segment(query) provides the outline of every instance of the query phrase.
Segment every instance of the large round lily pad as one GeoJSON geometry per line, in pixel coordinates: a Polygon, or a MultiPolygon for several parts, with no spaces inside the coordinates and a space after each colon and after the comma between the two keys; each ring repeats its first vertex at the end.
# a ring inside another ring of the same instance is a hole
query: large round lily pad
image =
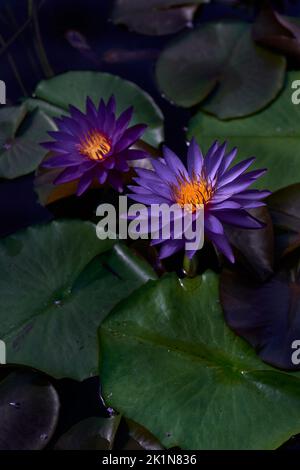
{"type": "Polygon", "coordinates": [[[55,377],[68,377],[81,380],[95,374],[97,370],[97,328],[105,316],[115,304],[148,279],[156,276],[146,263],[135,256],[124,246],[118,244],[112,248],[113,244],[111,240],[100,241],[96,236],[95,226],[91,223],[78,221],[54,222],[48,225],[33,227],[2,240],[0,244],[0,338],[7,343],[7,362],[27,365],[41,370],[55,377]]]}
{"type": "Polygon", "coordinates": [[[293,92],[292,87],[293,81],[300,77],[297,72],[289,72],[288,79],[283,92],[268,108],[250,117],[225,122],[199,111],[190,122],[188,132],[189,139],[194,135],[204,150],[208,149],[214,139],[222,140],[228,140],[230,147],[237,146],[239,151],[238,155],[240,159],[256,156],[255,167],[268,169],[267,174],[256,182],[255,186],[259,188],[267,188],[272,191],[300,181],[300,106],[292,103],[291,97],[293,92]]]}
{"type": "Polygon", "coordinates": [[[29,112],[23,104],[22,106],[6,107],[0,108],[0,178],[7,178],[12,179],[29,173],[35,170],[46,155],[46,151],[40,146],[40,142],[45,141],[47,137],[47,131],[55,130],[55,123],[45,113],[40,110],[29,112]]]}
{"type": "Polygon", "coordinates": [[[170,100],[183,107],[189,107],[200,103],[209,96],[208,100],[202,104],[202,108],[222,119],[227,119],[249,115],[263,108],[273,100],[281,89],[284,82],[286,63],[285,58],[255,44],[251,36],[251,27],[248,23],[232,22],[218,22],[199,25],[195,30],[183,35],[167,46],[158,60],[156,71],[159,87],[170,100]]]}
{"type": "Polygon", "coordinates": [[[207,272],[202,277],[180,280],[173,276],[168,276],[156,281],[148,283],[118,305],[100,327],[100,372],[104,397],[108,404],[149,429],[166,447],[179,446],[185,449],[274,449],[300,430],[299,416],[300,412],[300,379],[270,367],[261,361],[250,346],[227,327],[224,321],[218,294],[218,278],[213,272],[207,272]]]}
{"type": "Polygon", "coordinates": [[[85,71],[76,71],[72,72],[68,72],[50,79],[41,81],[38,85],[34,93],[35,99],[28,100],[27,104],[32,107],[37,106],[50,116],[59,116],[68,112],[68,106],[71,104],[84,111],[87,97],[88,95],[97,105],[102,97],[106,102],[112,94],[116,97],[117,103],[117,112],[119,113],[130,106],[134,106],[134,115],[131,124],[143,123],[148,125],[148,129],[142,138],[151,145],[156,146],[163,141],[163,115],[151,97],[134,83],[123,79],[115,75],[104,73],[85,71]]]}

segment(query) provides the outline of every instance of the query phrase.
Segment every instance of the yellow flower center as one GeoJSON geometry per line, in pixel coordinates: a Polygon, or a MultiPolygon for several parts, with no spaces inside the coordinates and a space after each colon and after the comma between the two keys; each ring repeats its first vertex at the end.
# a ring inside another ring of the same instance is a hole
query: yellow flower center
{"type": "Polygon", "coordinates": [[[190,205],[193,213],[197,210],[197,205],[205,205],[211,198],[213,194],[213,189],[211,185],[208,181],[203,178],[199,179],[193,179],[192,181],[188,181],[186,178],[182,178],[178,181],[178,185],[172,187],[173,193],[176,203],[180,205],[183,209],[185,205],[190,205]]]}
{"type": "Polygon", "coordinates": [[[83,138],[78,146],[80,153],[86,156],[92,160],[101,160],[110,152],[111,148],[111,143],[109,139],[105,135],[100,132],[96,130],[92,130],[87,133],[83,138]]]}

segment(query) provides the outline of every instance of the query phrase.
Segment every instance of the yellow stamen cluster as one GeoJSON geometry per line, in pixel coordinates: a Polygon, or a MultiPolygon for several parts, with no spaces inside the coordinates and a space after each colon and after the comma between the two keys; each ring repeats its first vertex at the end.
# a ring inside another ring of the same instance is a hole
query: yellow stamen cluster
{"type": "Polygon", "coordinates": [[[93,130],[88,132],[80,142],[78,146],[81,154],[86,156],[92,160],[101,160],[108,154],[111,149],[111,143],[109,139],[97,130],[93,130]]]}
{"type": "Polygon", "coordinates": [[[174,197],[177,204],[178,204],[183,208],[188,205],[191,206],[192,212],[194,212],[197,210],[197,206],[201,205],[205,205],[211,198],[213,194],[213,189],[211,185],[208,181],[203,178],[198,179],[194,178],[190,181],[183,177],[178,180],[178,185],[174,185],[172,188],[174,197]]]}

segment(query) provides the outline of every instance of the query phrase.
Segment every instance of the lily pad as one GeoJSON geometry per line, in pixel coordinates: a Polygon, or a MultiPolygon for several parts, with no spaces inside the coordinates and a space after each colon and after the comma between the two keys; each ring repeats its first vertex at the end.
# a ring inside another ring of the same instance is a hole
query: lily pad
{"type": "Polygon", "coordinates": [[[97,105],[102,97],[106,102],[113,93],[117,101],[117,112],[120,113],[125,109],[131,106],[134,106],[134,114],[131,124],[143,123],[147,124],[148,128],[143,138],[149,145],[158,146],[163,140],[163,116],[160,110],[151,97],[134,83],[123,79],[115,75],[104,73],[85,71],[73,71],[62,74],[50,79],[41,81],[38,85],[34,93],[34,99],[27,100],[26,102],[29,107],[37,107],[42,110],[51,117],[56,117],[68,113],[68,106],[71,104],[84,111],[87,97],[88,95],[97,105]]]}
{"type": "Polygon", "coordinates": [[[295,18],[289,18],[281,15],[272,8],[270,4],[266,3],[261,9],[259,14],[253,26],[253,36],[255,40],[262,45],[270,48],[285,55],[288,58],[294,59],[298,65],[300,62],[300,22],[295,18]]]}
{"type": "Polygon", "coordinates": [[[268,169],[267,174],[253,185],[258,188],[266,188],[273,191],[300,181],[300,129],[298,125],[300,118],[300,106],[294,105],[291,100],[293,91],[291,87],[293,82],[299,74],[295,72],[289,72],[286,85],[280,96],[268,108],[253,116],[228,122],[221,121],[202,112],[197,113],[190,122],[188,132],[189,139],[194,135],[204,150],[208,149],[214,139],[228,140],[230,147],[237,146],[240,159],[252,156],[256,157],[255,167],[268,169]]]}
{"type": "Polygon", "coordinates": [[[209,3],[210,0],[117,0],[114,7],[113,18],[114,23],[127,25],[131,29],[141,34],[154,35],[162,35],[174,33],[191,24],[195,13],[200,4],[209,3]]]}
{"type": "Polygon", "coordinates": [[[284,188],[272,194],[268,199],[268,205],[273,223],[276,229],[276,243],[277,253],[280,257],[289,254],[300,247],[300,183],[298,183],[284,188]]]}
{"type": "Polygon", "coordinates": [[[259,111],[271,102],[277,95],[282,88],[284,82],[286,63],[285,58],[254,44],[251,34],[251,25],[244,23],[219,22],[205,24],[175,40],[162,53],[157,64],[156,73],[159,86],[163,93],[172,101],[178,105],[185,107],[190,107],[202,102],[206,98],[210,98],[202,104],[202,108],[222,119],[227,119],[245,116],[259,111]]]}
{"type": "Polygon", "coordinates": [[[12,179],[29,173],[35,170],[46,155],[46,151],[39,144],[47,138],[47,131],[55,130],[55,123],[45,113],[39,110],[30,113],[24,105],[12,107],[2,107],[0,110],[0,178],[5,178],[12,179]]]}
{"type": "Polygon", "coordinates": [[[55,449],[60,450],[112,450],[114,441],[122,416],[118,415],[109,418],[95,417],[91,417],[79,422],[70,428],[58,441],[55,446],[55,449]]]}
{"type": "Polygon", "coordinates": [[[55,445],[55,449],[62,450],[108,450],[115,449],[120,447],[124,450],[139,450],[143,449],[152,450],[159,450],[163,449],[157,440],[148,431],[138,424],[130,420],[125,419],[120,415],[114,415],[109,418],[95,417],[88,418],[76,424],[63,435],[55,445]]]}
{"type": "Polygon", "coordinates": [[[273,449],[299,431],[300,395],[300,379],[272,368],[261,361],[250,346],[230,330],[224,322],[218,294],[218,278],[213,272],[206,272],[202,277],[180,280],[173,276],[168,276],[147,284],[116,306],[100,328],[100,373],[104,398],[110,406],[146,427],[167,447],[179,446],[185,449],[273,449]]]}
{"type": "Polygon", "coordinates": [[[79,221],[59,221],[46,225],[33,227],[0,241],[0,291],[1,295],[0,318],[0,338],[7,343],[7,362],[27,365],[43,371],[58,378],[65,377],[81,380],[97,373],[97,328],[103,319],[115,304],[151,277],[156,277],[147,263],[133,255],[130,250],[120,244],[115,245],[113,240],[100,241],[97,237],[95,227],[92,223],[79,221]]]}
{"type": "Polygon", "coordinates": [[[55,430],[57,424],[59,411],[59,399],[56,391],[52,385],[42,376],[35,372],[19,370],[10,374],[0,382],[0,419],[1,423],[0,434],[0,450],[38,450],[44,448],[50,440],[55,430]]]}
{"type": "Polygon", "coordinates": [[[221,298],[227,323],[237,334],[245,338],[257,351],[260,357],[268,363],[286,370],[300,370],[300,364],[293,360],[293,352],[297,353],[293,347],[295,341],[300,348],[300,287],[298,266],[295,262],[295,267],[281,269],[268,281],[261,283],[251,279],[248,275],[237,270],[224,271],[221,278],[221,298]]]}
{"type": "Polygon", "coordinates": [[[253,209],[249,211],[253,216],[265,224],[265,227],[259,230],[247,230],[232,226],[227,227],[226,234],[229,240],[230,244],[234,246],[242,256],[237,256],[235,261],[240,262],[248,268],[262,280],[266,279],[273,273],[274,257],[274,237],[272,221],[267,208],[263,207],[257,209],[253,209]]]}

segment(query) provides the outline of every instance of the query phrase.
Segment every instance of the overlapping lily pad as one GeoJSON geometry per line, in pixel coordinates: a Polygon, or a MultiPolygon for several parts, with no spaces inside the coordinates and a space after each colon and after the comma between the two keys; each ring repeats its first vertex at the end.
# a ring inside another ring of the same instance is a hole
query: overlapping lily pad
{"type": "Polygon", "coordinates": [[[265,207],[257,208],[249,211],[253,216],[265,224],[264,228],[257,230],[246,230],[241,228],[230,226],[226,227],[226,233],[230,242],[238,251],[243,256],[236,256],[236,263],[241,262],[241,264],[250,269],[254,275],[255,273],[259,279],[264,280],[269,277],[273,273],[274,261],[274,235],[273,226],[269,212],[265,207]]]}
{"type": "Polygon", "coordinates": [[[0,450],[38,450],[44,448],[49,442],[55,430],[57,424],[59,411],[59,399],[56,391],[52,385],[42,376],[29,370],[17,370],[9,375],[0,382],[0,419],[1,423],[0,432],[0,450]]]}
{"type": "Polygon", "coordinates": [[[109,418],[91,417],[79,422],[70,429],[59,439],[55,446],[56,449],[63,450],[110,450],[114,448],[117,440],[120,447],[125,450],[139,450],[143,449],[152,450],[159,450],[163,448],[159,443],[148,431],[138,424],[130,420],[126,420],[120,415],[114,415],[109,418]],[[120,438],[117,437],[120,432],[120,438]]]}
{"type": "Polygon", "coordinates": [[[223,119],[227,119],[249,115],[262,109],[274,99],[283,86],[285,73],[286,62],[283,56],[278,55],[255,44],[251,36],[251,25],[244,23],[219,22],[215,23],[202,24],[196,29],[182,36],[167,46],[158,60],[156,72],[159,87],[170,100],[183,107],[189,107],[197,104],[209,97],[201,108],[223,119]]]}
{"type": "Polygon", "coordinates": [[[276,231],[276,243],[277,253],[280,257],[288,254],[300,247],[300,183],[298,183],[284,188],[272,194],[268,199],[268,205],[276,231]]]}
{"type": "Polygon", "coordinates": [[[272,368],[260,361],[253,349],[226,326],[219,301],[217,276],[210,271],[201,276],[193,279],[178,280],[175,276],[168,276],[144,286],[118,305],[100,327],[100,372],[104,396],[108,404],[146,427],[167,447],[178,445],[185,449],[274,449],[300,429],[298,416],[300,412],[300,378],[272,368]]]}
{"type": "Polygon", "coordinates": [[[280,15],[277,11],[273,10],[270,4],[266,3],[262,8],[253,26],[253,36],[256,41],[262,45],[270,48],[285,55],[285,56],[294,60],[295,60],[298,65],[300,61],[300,24],[298,18],[290,18],[280,15]]]}
{"type": "Polygon", "coordinates": [[[117,0],[114,7],[113,20],[116,24],[125,24],[131,29],[139,33],[151,35],[161,35],[174,33],[189,25],[193,19],[195,12],[200,4],[209,3],[210,0],[117,0]]]}
{"type": "Polygon", "coordinates": [[[188,132],[189,138],[195,136],[204,149],[208,149],[214,139],[228,140],[230,147],[237,146],[239,151],[238,155],[241,160],[249,156],[256,156],[255,167],[268,169],[267,174],[254,185],[260,188],[267,188],[272,191],[300,181],[300,128],[298,124],[300,119],[300,106],[294,105],[291,98],[293,92],[291,83],[298,78],[298,72],[290,72],[283,93],[267,108],[251,117],[224,122],[199,111],[190,122],[188,132]]]}
{"type": "Polygon", "coordinates": [[[115,245],[113,240],[100,241],[96,236],[95,226],[91,223],[79,221],[57,222],[47,225],[33,227],[2,240],[0,244],[0,291],[1,295],[0,316],[0,338],[7,343],[7,361],[11,363],[24,364],[41,370],[55,377],[68,377],[81,380],[95,374],[97,370],[97,328],[103,319],[115,304],[151,277],[155,277],[151,268],[142,260],[133,255],[126,247],[119,244],[115,245]]]}
{"type": "Polygon", "coordinates": [[[40,163],[46,154],[46,152],[39,144],[47,138],[47,131],[56,129],[54,123],[43,111],[34,111],[30,114],[24,105],[22,106],[6,107],[2,107],[0,111],[0,177],[12,179],[34,171],[40,163]]]}
{"type": "Polygon", "coordinates": [[[163,141],[163,117],[161,112],[150,96],[136,85],[115,75],[104,73],[85,71],[76,71],[63,74],[47,80],[41,81],[38,85],[34,93],[35,99],[27,101],[28,106],[37,106],[50,116],[59,116],[67,113],[70,103],[84,111],[87,97],[88,95],[97,105],[102,97],[106,102],[113,93],[117,101],[117,110],[119,113],[130,106],[134,106],[134,114],[132,124],[143,123],[147,124],[148,128],[143,139],[151,145],[156,146],[163,141]]]}
{"type": "Polygon", "coordinates": [[[221,291],[221,298],[227,322],[234,331],[251,343],[263,360],[277,367],[288,370],[300,370],[300,364],[292,358],[295,351],[293,343],[299,341],[300,335],[300,281],[298,265],[296,261],[293,267],[280,269],[269,281],[262,283],[250,279],[248,273],[242,273],[238,270],[226,271],[222,274],[221,291]]]}

